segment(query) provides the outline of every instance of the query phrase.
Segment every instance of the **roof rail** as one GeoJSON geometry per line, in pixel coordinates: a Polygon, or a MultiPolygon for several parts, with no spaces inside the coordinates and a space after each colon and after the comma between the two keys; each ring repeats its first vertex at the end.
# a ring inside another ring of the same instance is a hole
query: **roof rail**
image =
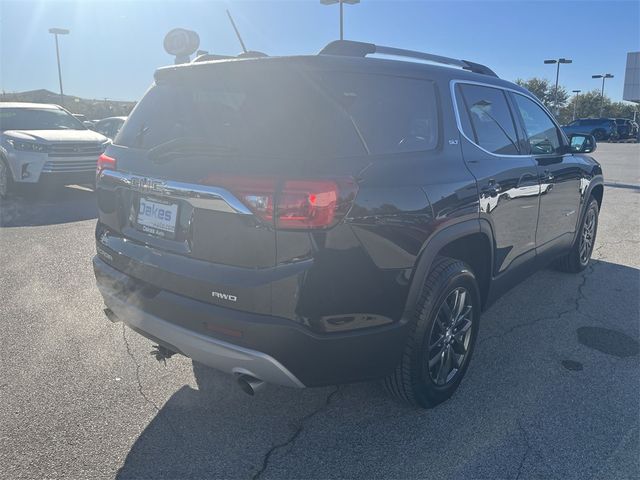
{"type": "Polygon", "coordinates": [[[497,77],[494,71],[483,65],[469,61],[456,59],[428,53],[377,45],[370,43],[360,42],[345,40],[336,40],[325,46],[319,53],[326,55],[353,56],[364,57],[370,54],[380,54],[425,60],[436,63],[460,67],[466,70],[481,74],[497,77]]]}

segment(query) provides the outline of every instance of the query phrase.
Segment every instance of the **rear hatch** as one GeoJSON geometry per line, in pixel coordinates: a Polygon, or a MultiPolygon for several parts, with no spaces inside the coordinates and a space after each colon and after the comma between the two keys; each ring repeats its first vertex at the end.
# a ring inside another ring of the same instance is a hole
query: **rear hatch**
{"type": "Polygon", "coordinates": [[[322,76],[296,59],[265,59],[219,62],[162,69],[156,73],[156,82],[141,100],[99,163],[98,199],[100,214],[97,236],[105,260],[149,285],[228,307],[263,313],[271,313],[271,282],[292,273],[277,266],[276,230],[310,230],[332,228],[346,213],[355,193],[354,175],[366,164],[366,149],[350,117],[323,86],[322,76]]]}

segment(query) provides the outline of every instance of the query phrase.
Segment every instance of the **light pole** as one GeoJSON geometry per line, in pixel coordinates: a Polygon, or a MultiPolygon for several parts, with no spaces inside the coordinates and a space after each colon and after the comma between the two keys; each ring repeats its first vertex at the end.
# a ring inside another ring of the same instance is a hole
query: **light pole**
{"type": "Polygon", "coordinates": [[[330,5],[334,4],[339,3],[340,11],[340,40],[343,40],[344,36],[343,35],[343,5],[348,4],[352,5],[360,2],[360,0],[320,0],[320,3],[324,5],[330,5]]]}
{"type": "Polygon", "coordinates": [[[571,59],[560,58],[556,60],[554,59],[544,60],[544,64],[557,64],[556,79],[555,83],[554,104],[555,112],[556,116],[559,115],[558,104],[558,92],[559,76],[559,72],[560,64],[568,64],[573,63],[571,59]]]}
{"type": "Polygon", "coordinates": [[[50,28],[49,33],[53,34],[55,37],[56,52],[57,62],[59,81],[60,91],[61,105],[64,105],[64,98],[62,81],[60,60],[58,39],[58,35],[66,35],[70,33],[69,29],[54,28],[50,28]]]}
{"type": "Polygon", "coordinates": [[[580,90],[574,90],[571,92],[575,94],[574,102],[573,119],[574,120],[576,119],[577,103],[578,105],[579,93],[582,91],[580,90]]]}
{"type": "Polygon", "coordinates": [[[614,78],[614,75],[607,73],[605,74],[592,75],[592,78],[597,79],[602,78],[601,100],[601,104],[599,117],[600,116],[601,118],[603,114],[604,102],[604,92],[605,80],[608,78],[614,78]]]}

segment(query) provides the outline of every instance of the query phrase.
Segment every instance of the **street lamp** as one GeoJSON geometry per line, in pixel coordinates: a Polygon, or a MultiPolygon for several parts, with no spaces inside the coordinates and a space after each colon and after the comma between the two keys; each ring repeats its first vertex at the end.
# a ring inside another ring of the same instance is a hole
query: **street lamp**
{"type": "Polygon", "coordinates": [[[69,29],[54,28],[50,28],[49,33],[53,34],[55,37],[56,52],[57,62],[59,81],[61,102],[61,105],[64,105],[64,100],[62,80],[61,71],[59,50],[58,39],[58,35],[66,35],[70,33],[69,29]]]}
{"type": "Polygon", "coordinates": [[[360,2],[360,0],[320,0],[320,3],[324,5],[330,5],[334,4],[339,3],[340,7],[340,40],[343,40],[343,4],[348,4],[352,5],[360,2]]]}
{"type": "Polygon", "coordinates": [[[579,96],[579,93],[582,91],[580,90],[574,90],[571,92],[575,94],[574,102],[573,119],[574,121],[576,118],[576,113],[579,96]]]}
{"type": "Polygon", "coordinates": [[[608,73],[604,74],[592,75],[592,78],[597,79],[602,78],[601,100],[600,115],[598,116],[602,117],[603,113],[604,103],[604,92],[605,80],[608,78],[614,78],[614,75],[608,73]]]}
{"type": "Polygon", "coordinates": [[[559,115],[558,104],[558,94],[559,72],[560,64],[568,64],[573,63],[571,59],[560,58],[556,60],[554,59],[544,60],[544,64],[557,64],[557,68],[555,85],[554,102],[554,106],[556,115],[559,115]]]}

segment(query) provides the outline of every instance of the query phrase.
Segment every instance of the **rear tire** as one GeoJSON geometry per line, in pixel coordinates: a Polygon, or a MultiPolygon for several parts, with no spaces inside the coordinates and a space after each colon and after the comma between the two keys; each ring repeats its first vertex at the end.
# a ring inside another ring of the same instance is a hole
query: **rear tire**
{"type": "Polygon", "coordinates": [[[592,134],[596,140],[597,141],[599,142],[604,141],[605,137],[606,136],[604,131],[600,129],[593,131],[592,134]]]}
{"type": "Polygon", "coordinates": [[[414,315],[412,332],[409,336],[401,359],[394,373],[384,380],[385,388],[394,396],[412,405],[427,408],[432,408],[451,397],[458,387],[470,362],[478,330],[481,305],[479,290],[475,276],[469,267],[462,261],[445,257],[438,257],[425,281],[414,315]]]}
{"type": "Polygon", "coordinates": [[[584,270],[588,266],[593,250],[596,238],[598,224],[599,208],[597,200],[591,196],[581,223],[578,234],[570,251],[564,256],[558,259],[554,265],[557,270],[569,273],[578,273],[584,270]]]}

